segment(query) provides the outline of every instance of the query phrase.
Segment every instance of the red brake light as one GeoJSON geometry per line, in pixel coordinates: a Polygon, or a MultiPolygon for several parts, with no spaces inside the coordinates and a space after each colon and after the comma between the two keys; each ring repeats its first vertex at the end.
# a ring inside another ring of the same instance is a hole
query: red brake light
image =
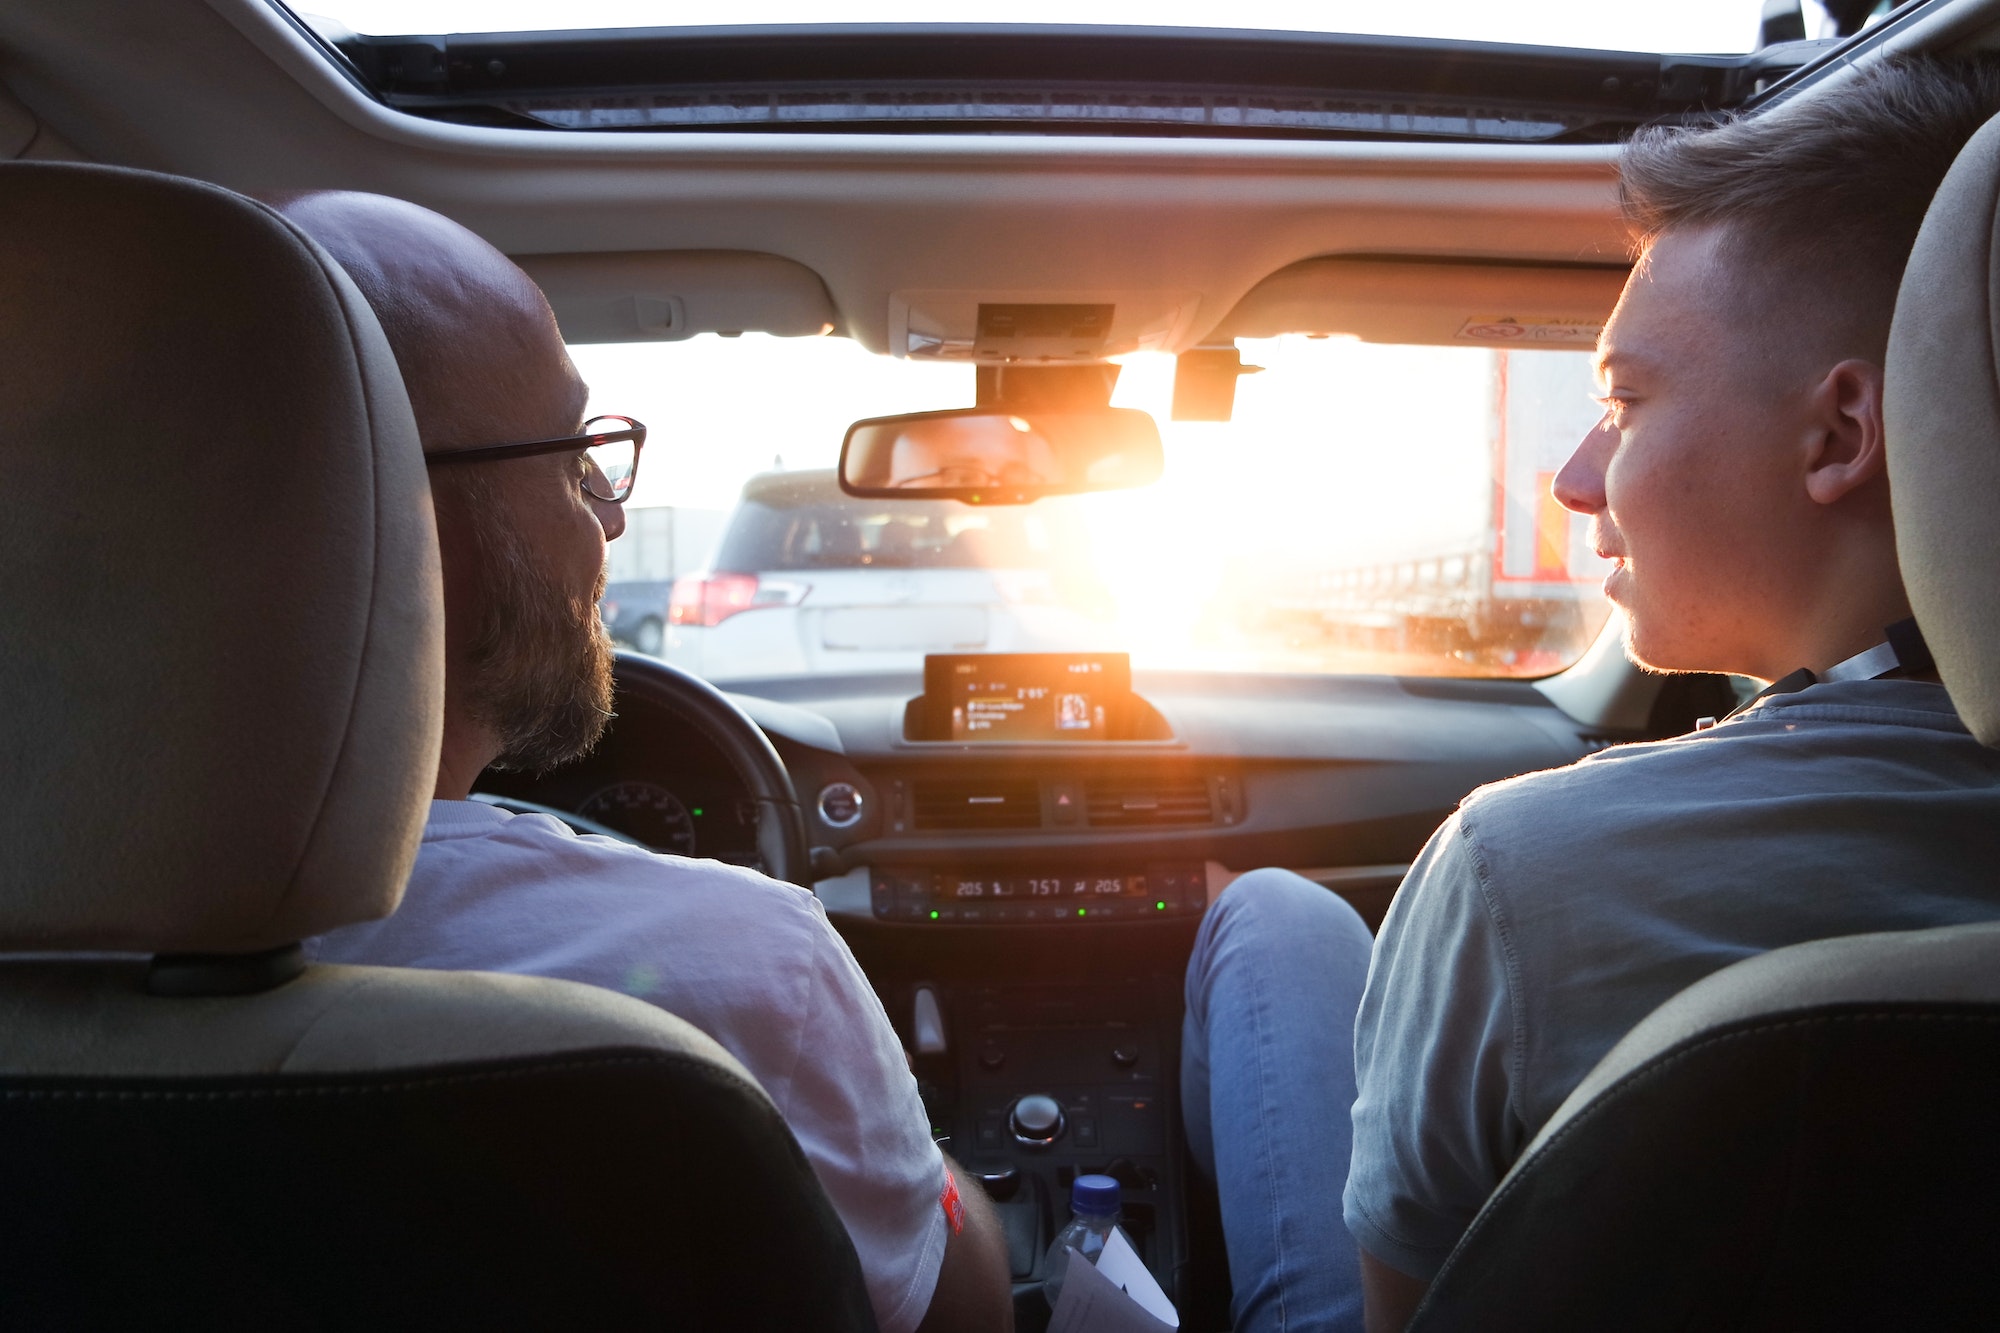
{"type": "Polygon", "coordinates": [[[758,578],[751,574],[717,573],[707,577],[687,576],[676,581],[669,599],[669,619],[672,624],[714,627],[734,614],[757,607],[758,578]]]}

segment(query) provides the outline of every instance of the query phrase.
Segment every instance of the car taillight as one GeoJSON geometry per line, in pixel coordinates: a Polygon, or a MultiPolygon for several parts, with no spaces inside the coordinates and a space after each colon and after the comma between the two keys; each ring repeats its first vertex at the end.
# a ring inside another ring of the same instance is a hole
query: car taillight
{"type": "Polygon", "coordinates": [[[706,576],[687,576],[676,581],[669,598],[669,621],[675,625],[712,627],[741,612],[768,607],[797,604],[807,590],[807,585],[785,582],[761,582],[755,574],[716,573],[706,576]]]}

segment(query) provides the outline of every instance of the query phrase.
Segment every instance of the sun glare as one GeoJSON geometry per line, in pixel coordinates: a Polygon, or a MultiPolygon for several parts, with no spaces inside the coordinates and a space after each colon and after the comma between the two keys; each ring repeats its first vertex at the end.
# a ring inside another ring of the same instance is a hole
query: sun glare
{"type": "Polygon", "coordinates": [[[1177,423],[1169,420],[1174,361],[1160,353],[1127,356],[1114,404],[1148,410],[1161,424],[1169,462],[1164,479],[1148,490],[1095,497],[1091,527],[1099,569],[1118,600],[1121,645],[1143,659],[1180,659],[1213,633],[1213,605],[1234,596],[1259,596],[1312,569],[1417,555],[1479,531],[1490,484],[1485,467],[1488,357],[1476,351],[1446,349],[1433,358],[1341,340],[1294,337],[1241,343],[1244,362],[1266,368],[1240,380],[1236,411],[1228,423],[1177,423]]]}

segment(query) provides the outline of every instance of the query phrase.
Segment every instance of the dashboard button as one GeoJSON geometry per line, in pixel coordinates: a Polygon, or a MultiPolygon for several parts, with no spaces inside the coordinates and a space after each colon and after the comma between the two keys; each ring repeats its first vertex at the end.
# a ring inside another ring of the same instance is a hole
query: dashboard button
{"type": "Polygon", "coordinates": [[[830,828],[845,830],[859,824],[864,813],[865,801],[861,791],[849,782],[834,782],[822,788],[817,799],[817,811],[822,821],[830,828]]]}
{"type": "Polygon", "coordinates": [[[1205,870],[1199,866],[1191,866],[1176,872],[1174,877],[1175,891],[1174,896],[1191,908],[1198,910],[1207,903],[1207,882],[1205,870]]]}

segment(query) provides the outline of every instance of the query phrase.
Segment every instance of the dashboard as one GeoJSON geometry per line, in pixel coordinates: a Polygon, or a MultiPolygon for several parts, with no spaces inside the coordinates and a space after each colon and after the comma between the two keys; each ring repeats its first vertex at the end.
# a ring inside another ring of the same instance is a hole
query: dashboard
{"type": "Polygon", "coordinates": [[[903,929],[1127,926],[1197,914],[1236,874],[1265,865],[1288,866],[1345,895],[1373,923],[1421,844],[1463,796],[1480,783],[1571,761],[1611,739],[1579,727],[1532,686],[1520,682],[1142,672],[1135,676],[1123,739],[970,739],[926,726],[925,680],[913,673],[903,677],[812,678],[735,683],[736,698],[774,740],[794,778],[817,852],[822,900],[835,918],[903,929]]]}
{"type": "MultiPolygon", "coordinates": [[[[1465,793],[1481,783],[1570,761],[1613,739],[1575,724],[1529,684],[1503,681],[1170,673],[1141,674],[1112,709],[1133,718],[1119,738],[1072,739],[1006,727],[995,737],[934,725],[925,679],[915,674],[734,682],[731,697],[773,741],[801,798],[822,899],[831,916],[913,927],[1104,925],[1197,914],[1238,873],[1264,865],[1287,865],[1345,895],[1373,922],[1420,844],[1465,793]]],[[[591,756],[550,774],[488,773],[481,790],[570,812],[664,852],[756,865],[755,805],[716,747],[679,717],[621,696],[618,719],[591,756]]]]}

